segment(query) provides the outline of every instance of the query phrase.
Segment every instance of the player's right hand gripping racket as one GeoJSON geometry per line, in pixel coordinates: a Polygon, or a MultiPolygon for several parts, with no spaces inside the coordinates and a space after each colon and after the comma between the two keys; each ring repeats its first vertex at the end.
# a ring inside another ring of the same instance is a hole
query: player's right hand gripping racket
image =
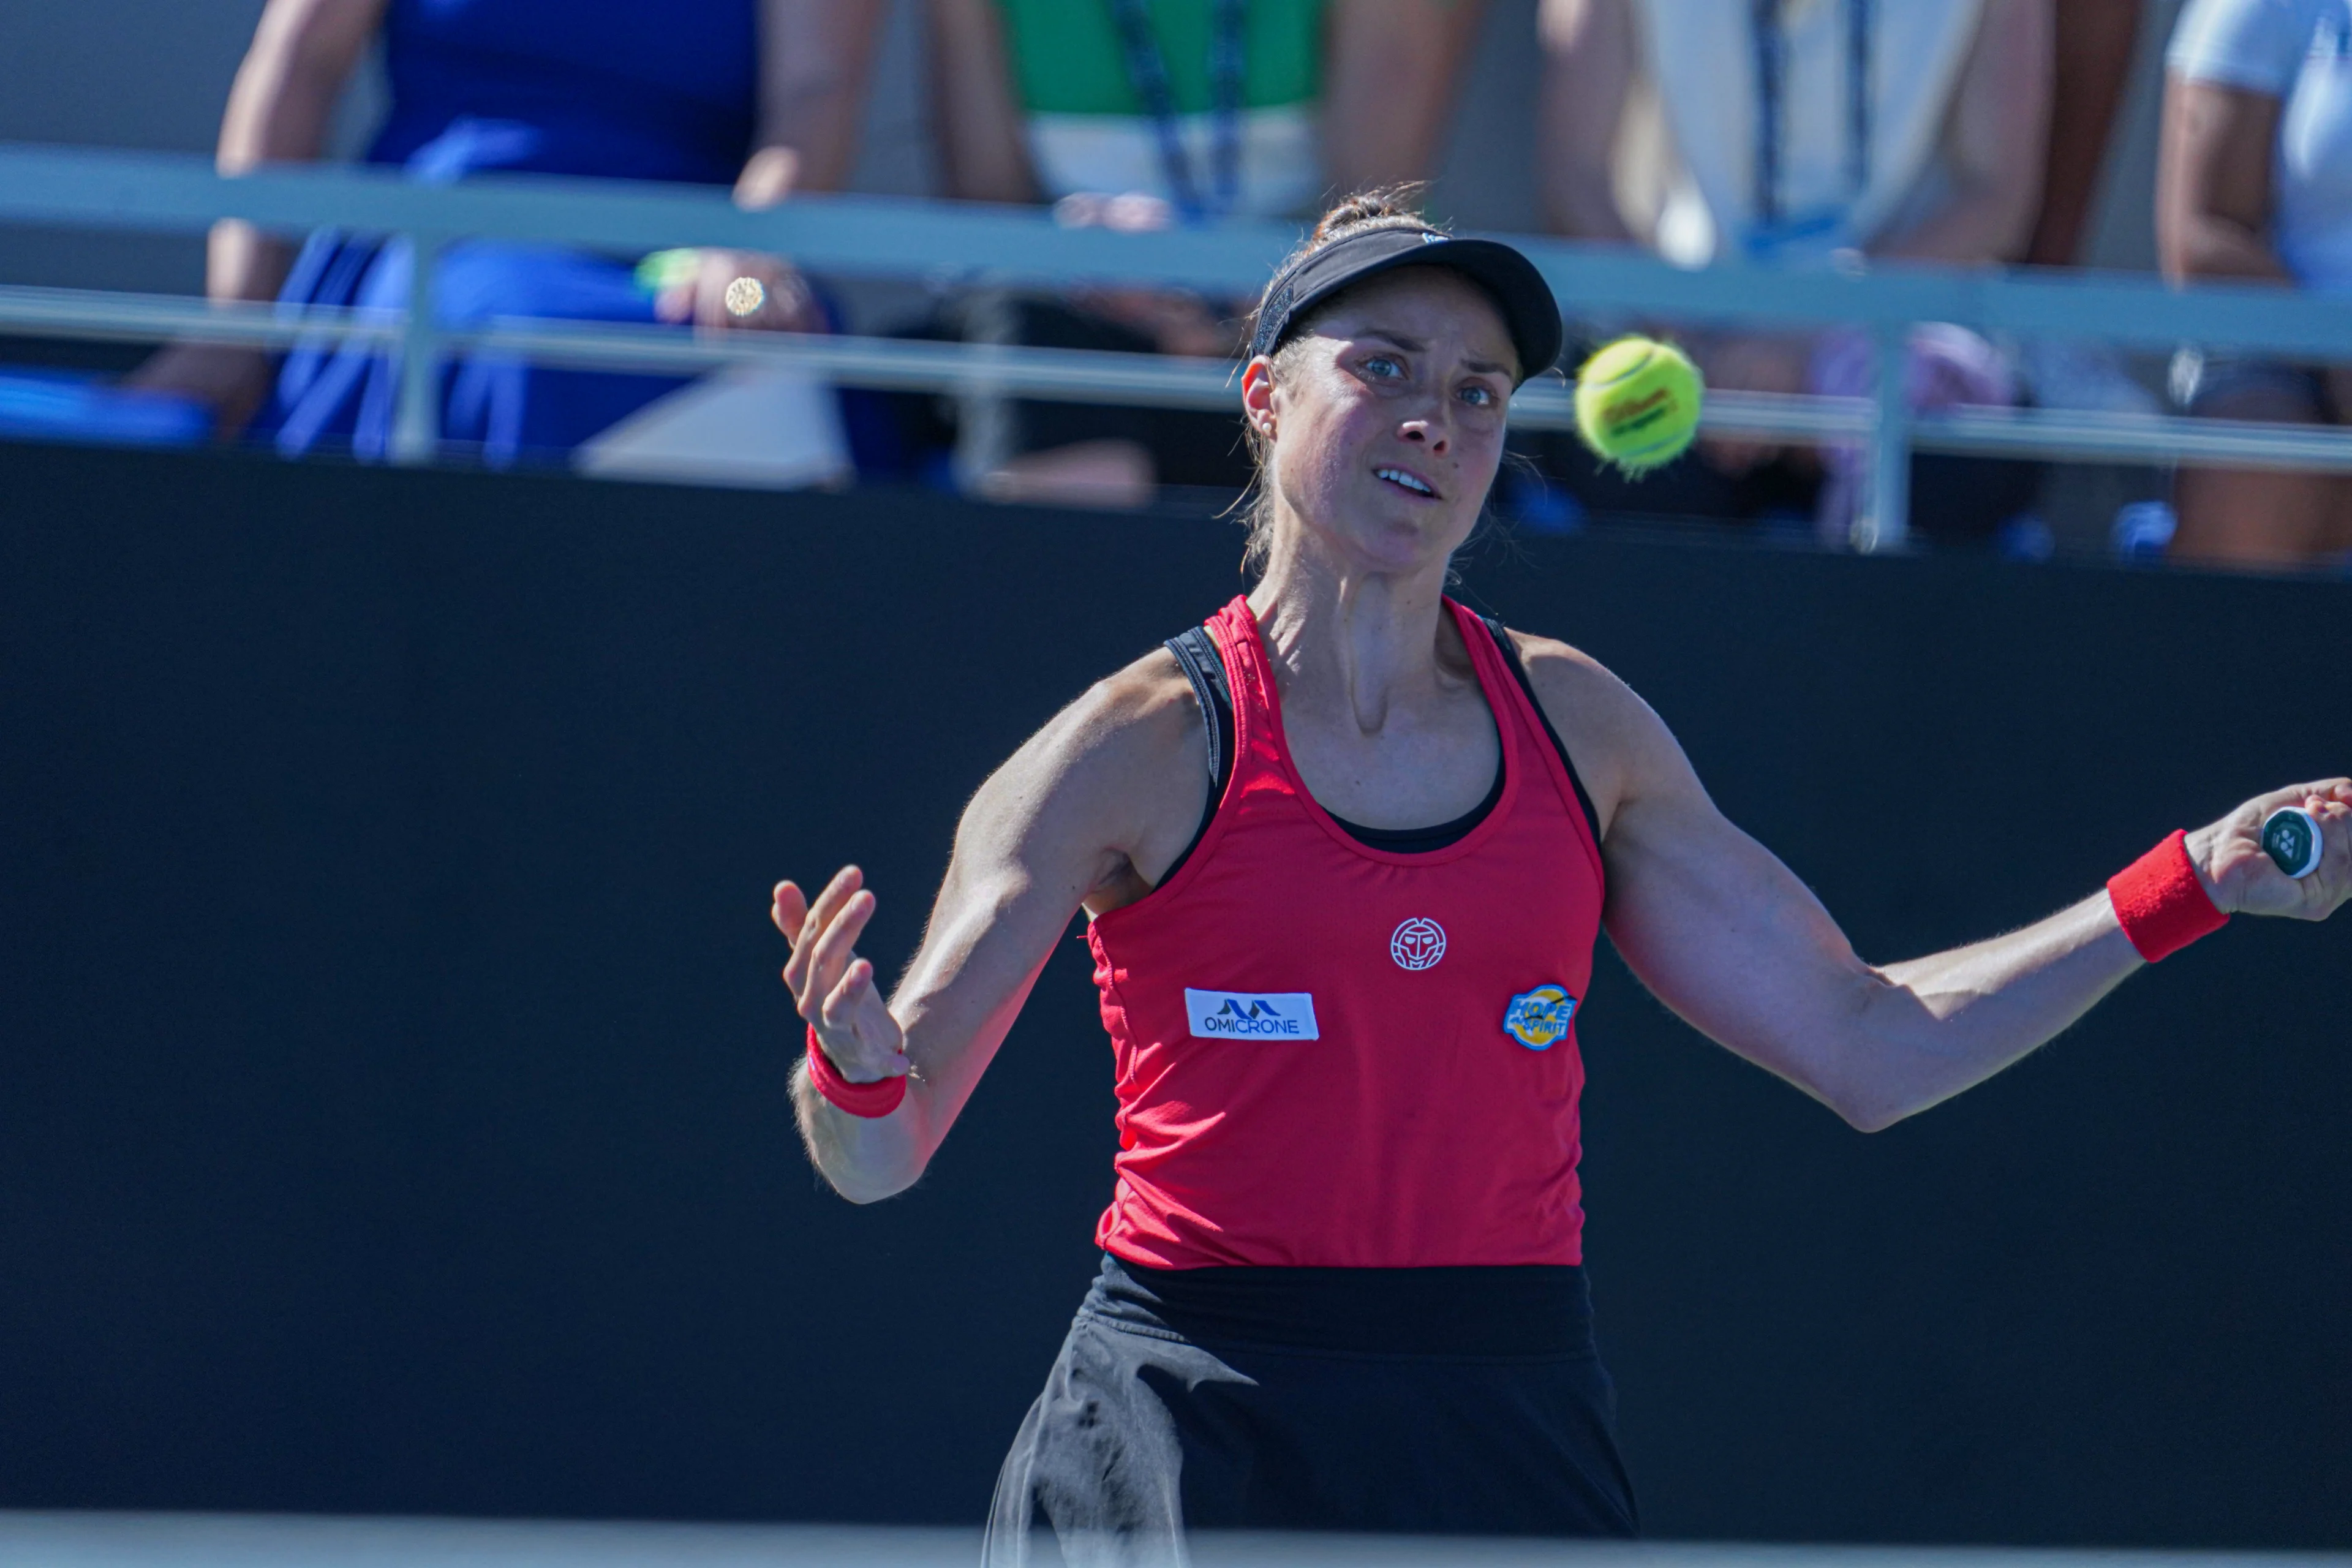
{"type": "Polygon", "coordinates": [[[2286,807],[2273,812],[2264,821],[2261,834],[2262,847],[2281,871],[2296,879],[2306,878],[2320,866],[2325,848],[2320,825],[2312,814],[2301,808],[2286,807]]]}

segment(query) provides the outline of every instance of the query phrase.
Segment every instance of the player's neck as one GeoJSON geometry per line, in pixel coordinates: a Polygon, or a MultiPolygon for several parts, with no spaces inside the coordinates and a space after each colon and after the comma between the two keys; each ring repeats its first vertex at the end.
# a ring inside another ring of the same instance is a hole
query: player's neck
{"type": "Polygon", "coordinates": [[[1444,562],[1409,573],[1370,570],[1309,547],[1277,550],[1260,585],[1249,595],[1287,710],[1347,715],[1360,732],[1375,735],[1382,729],[1391,706],[1437,697],[1441,645],[1458,654],[1458,639],[1444,623],[1443,598],[1445,573],[1444,562]]]}

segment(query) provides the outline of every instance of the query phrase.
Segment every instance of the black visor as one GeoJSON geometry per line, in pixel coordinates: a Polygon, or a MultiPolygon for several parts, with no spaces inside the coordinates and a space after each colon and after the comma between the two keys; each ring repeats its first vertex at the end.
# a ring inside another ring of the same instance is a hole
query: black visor
{"type": "Polygon", "coordinates": [[[1252,356],[1274,353],[1291,334],[1292,324],[1343,289],[1381,273],[1413,266],[1443,267],[1459,273],[1485,290],[1497,305],[1519,360],[1521,382],[1552,366],[1563,345],[1563,327],[1556,300],[1538,268],[1517,249],[1497,241],[1452,237],[1416,227],[1381,227],[1348,235],[1316,250],[1276,279],[1261,311],[1251,347],[1252,356]]]}

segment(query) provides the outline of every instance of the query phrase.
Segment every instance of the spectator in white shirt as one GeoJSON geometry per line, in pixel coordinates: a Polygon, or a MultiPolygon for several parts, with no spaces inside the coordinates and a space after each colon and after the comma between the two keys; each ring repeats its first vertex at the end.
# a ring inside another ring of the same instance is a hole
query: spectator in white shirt
{"type": "MultiPolygon", "coordinates": [[[[2158,204],[2158,250],[2168,278],[2274,283],[2322,292],[2352,293],[2352,0],[2190,0],[2178,23],[2168,52],[2158,204]]],[[[2209,563],[2277,566],[2309,563],[2352,549],[2352,480],[2318,474],[2183,468],[2175,481],[2179,525],[2171,552],[2209,563]]],[[[2175,360],[2175,393],[2193,414],[2215,417],[2312,424],[2343,424],[2352,407],[2352,371],[2288,363],[2258,356],[2185,349],[2175,360]]]]}
{"type": "MultiPolygon", "coordinates": [[[[1837,255],[1981,264],[2021,257],[2036,220],[2047,144],[2053,60],[2053,0],[1543,0],[1542,30],[1548,62],[1541,125],[1544,194],[1554,226],[1573,237],[1641,244],[1687,265],[1731,254],[1783,263],[1827,262],[1837,255]]],[[[1714,386],[1769,392],[1814,391],[1850,355],[1824,350],[1812,334],[1706,333],[1690,342],[1714,386]]],[[[1743,475],[1776,453],[1755,443],[1715,441],[1702,448],[1719,473],[1743,475]]],[[[1979,384],[1983,356],[1969,344],[1962,376],[1914,373],[1915,387],[1979,384]]],[[[1847,486],[1830,485],[1821,521],[1832,532],[1842,521],[1847,486]]],[[[1915,342],[1914,355],[1935,356],[1954,341],[1948,328],[1915,342]]],[[[1994,518],[1957,520],[1953,532],[1989,532],[1994,518]]]]}

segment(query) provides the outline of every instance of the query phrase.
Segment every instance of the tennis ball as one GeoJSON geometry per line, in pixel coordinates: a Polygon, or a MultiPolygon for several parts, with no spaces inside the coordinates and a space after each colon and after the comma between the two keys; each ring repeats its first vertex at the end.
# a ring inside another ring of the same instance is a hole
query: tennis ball
{"type": "Polygon", "coordinates": [[[1692,361],[1674,345],[1638,336],[1627,336],[1608,343],[1592,354],[1579,370],[1574,399],[1579,433],[1591,452],[1630,476],[1640,476],[1674,459],[1687,448],[1695,436],[1702,403],[1703,383],[1692,361]]]}

